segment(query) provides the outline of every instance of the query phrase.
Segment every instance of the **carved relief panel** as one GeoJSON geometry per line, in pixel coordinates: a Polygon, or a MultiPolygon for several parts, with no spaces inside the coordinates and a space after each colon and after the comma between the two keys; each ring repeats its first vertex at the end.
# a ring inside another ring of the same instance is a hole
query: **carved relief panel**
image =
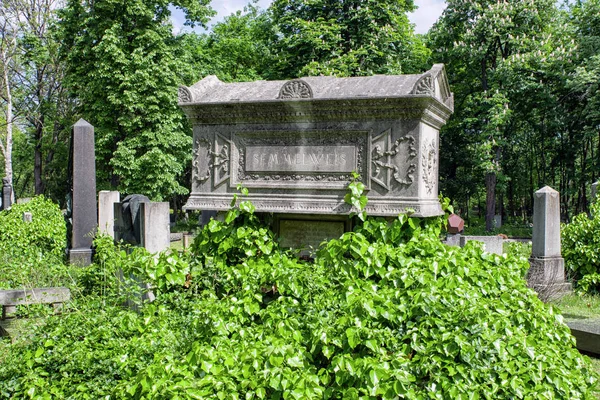
{"type": "Polygon", "coordinates": [[[406,134],[393,136],[392,127],[378,134],[372,136],[371,143],[371,180],[382,188],[387,192],[393,191],[398,192],[411,186],[415,180],[415,175],[417,172],[417,166],[416,162],[417,154],[417,140],[413,134],[406,134]]]}

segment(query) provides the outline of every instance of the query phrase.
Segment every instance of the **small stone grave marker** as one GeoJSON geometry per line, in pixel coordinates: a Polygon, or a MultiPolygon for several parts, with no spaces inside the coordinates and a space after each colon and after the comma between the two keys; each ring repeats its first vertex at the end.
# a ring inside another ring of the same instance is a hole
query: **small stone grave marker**
{"type": "Polygon", "coordinates": [[[23,215],[23,221],[26,222],[32,222],[32,219],[33,217],[31,212],[24,212],[23,215]]]}
{"type": "Polygon", "coordinates": [[[9,178],[3,178],[2,195],[1,202],[1,206],[0,210],[7,210],[11,208],[12,202],[12,187],[9,182],[9,178]]]}

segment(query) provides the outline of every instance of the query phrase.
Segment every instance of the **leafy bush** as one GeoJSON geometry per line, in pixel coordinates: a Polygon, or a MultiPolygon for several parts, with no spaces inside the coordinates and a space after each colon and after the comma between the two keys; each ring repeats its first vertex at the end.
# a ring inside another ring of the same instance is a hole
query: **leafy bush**
{"type": "MultiPolygon", "coordinates": [[[[311,399],[405,398],[409,399],[544,398],[592,399],[596,378],[583,356],[579,355],[563,318],[538,300],[522,278],[529,264],[523,259],[484,253],[478,245],[470,243],[463,249],[440,244],[441,219],[418,219],[400,216],[392,223],[379,219],[369,219],[350,233],[322,245],[313,264],[303,262],[279,248],[270,231],[261,226],[248,202],[229,212],[224,222],[212,221],[197,237],[191,259],[176,260],[165,254],[157,259],[138,254],[131,258],[118,248],[107,246],[100,253],[107,270],[114,270],[121,261],[152,279],[159,297],[136,313],[110,304],[75,303],[68,314],[50,318],[30,336],[0,352],[0,396],[20,398],[126,398],[311,399]]],[[[98,273],[88,283],[108,287],[113,275],[98,273]]]]}
{"type": "Polygon", "coordinates": [[[573,277],[578,283],[580,288],[585,291],[591,292],[600,290],[600,253],[598,249],[600,249],[600,201],[595,201],[591,206],[591,219],[585,214],[580,214],[574,217],[571,223],[562,226],[562,253],[567,267],[572,273],[573,277]]]}
{"type": "Polygon", "coordinates": [[[503,248],[504,246],[504,252],[508,253],[511,257],[516,258],[521,258],[530,259],[532,252],[532,243],[530,242],[525,243],[521,242],[505,242],[503,248]]]}
{"type": "Polygon", "coordinates": [[[64,255],[66,244],[66,227],[64,219],[59,207],[50,200],[39,196],[24,204],[14,204],[11,209],[0,212],[0,289],[27,287],[33,287],[54,286],[73,282],[70,276],[70,269],[64,265],[64,255]],[[32,222],[23,222],[23,212],[29,212],[33,215],[32,222]]]}

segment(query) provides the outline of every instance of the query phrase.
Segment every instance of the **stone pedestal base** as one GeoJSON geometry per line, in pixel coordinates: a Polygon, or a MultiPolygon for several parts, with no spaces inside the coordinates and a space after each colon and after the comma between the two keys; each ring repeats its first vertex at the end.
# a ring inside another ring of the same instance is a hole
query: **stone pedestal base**
{"type": "Polygon", "coordinates": [[[565,282],[564,258],[560,257],[555,257],[539,258],[533,257],[529,259],[530,267],[527,276],[528,286],[536,291],[542,300],[546,300],[559,297],[571,291],[572,287],[570,283],[565,282]]]}
{"type": "Polygon", "coordinates": [[[86,249],[68,249],[68,258],[69,264],[76,265],[81,267],[90,265],[92,262],[92,253],[93,255],[92,249],[84,248],[86,249]]]}
{"type": "Polygon", "coordinates": [[[544,301],[556,299],[563,297],[563,296],[572,292],[572,283],[556,283],[554,284],[541,285],[529,284],[528,286],[537,292],[540,299],[544,301]]]}
{"type": "Polygon", "coordinates": [[[561,283],[565,283],[564,260],[562,257],[545,257],[543,258],[533,257],[529,259],[530,267],[527,276],[528,283],[533,284],[540,284],[561,283]]]}

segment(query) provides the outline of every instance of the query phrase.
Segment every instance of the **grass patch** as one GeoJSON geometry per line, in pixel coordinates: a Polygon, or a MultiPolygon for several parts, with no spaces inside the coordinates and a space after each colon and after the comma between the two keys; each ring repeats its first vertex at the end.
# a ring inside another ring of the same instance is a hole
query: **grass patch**
{"type": "Polygon", "coordinates": [[[582,294],[583,295],[572,293],[574,294],[568,294],[559,299],[554,300],[549,303],[558,308],[563,316],[568,319],[600,319],[600,296],[596,295],[582,294]]]}
{"type": "Polygon", "coordinates": [[[170,244],[170,249],[181,252],[182,251],[184,250],[183,245],[183,240],[178,240],[176,241],[172,241],[170,244]]]}
{"type": "Polygon", "coordinates": [[[476,219],[472,218],[465,222],[465,226],[464,235],[483,236],[493,236],[501,234],[506,235],[510,238],[532,238],[532,226],[519,222],[511,222],[503,224],[500,228],[493,228],[492,231],[486,231],[485,226],[485,219],[476,219]]]}

